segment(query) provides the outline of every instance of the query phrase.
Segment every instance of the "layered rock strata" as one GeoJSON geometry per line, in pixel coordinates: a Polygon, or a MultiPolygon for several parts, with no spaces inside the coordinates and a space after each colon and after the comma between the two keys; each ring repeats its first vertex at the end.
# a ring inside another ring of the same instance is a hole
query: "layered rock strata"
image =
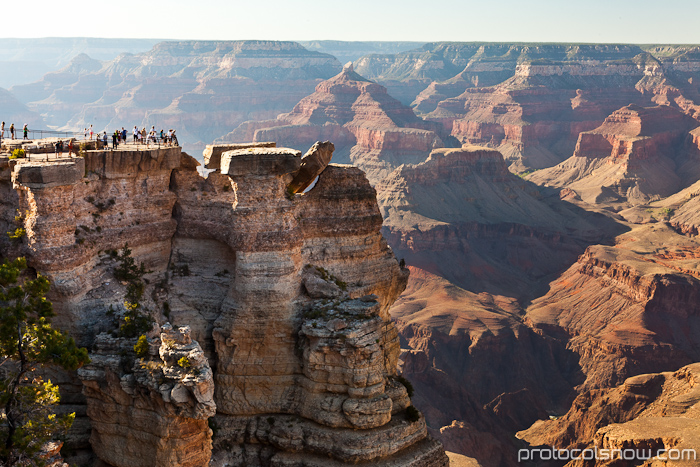
{"type": "Polygon", "coordinates": [[[216,413],[213,374],[199,344],[191,340],[189,327],[173,330],[171,325],[165,325],[159,339],[151,344],[152,355],[134,360],[133,351],[135,339],[118,339],[102,333],[97,338],[89,365],[79,370],[87,400],[87,413],[92,425],[91,444],[98,458],[109,465],[122,466],[201,466],[207,464],[211,456],[211,432],[206,421],[216,413]],[[124,366],[133,362],[133,367],[125,372],[124,366]]]}
{"type": "Polygon", "coordinates": [[[403,163],[418,163],[434,148],[445,145],[436,132],[439,126],[419,119],[411,110],[389,95],[385,87],[361,77],[349,66],[336,76],[319,84],[314,93],[301,100],[291,112],[279,115],[276,120],[245,123],[221,139],[225,141],[276,141],[284,145],[299,149],[308,147],[318,140],[332,140],[336,147],[336,160],[351,162],[365,171],[374,183],[395,167],[403,163]]]}
{"type": "MultiPolygon", "coordinates": [[[[643,374],[631,377],[615,388],[587,391],[579,395],[566,415],[556,420],[540,421],[527,430],[521,432],[517,435],[534,446],[552,446],[571,449],[607,450],[608,454],[622,463],[623,455],[634,454],[636,464],[648,465],[699,465],[700,433],[699,409],[700,399],[700,369],[697,363],[683,367],[674,372],[643,374]]],[[[610,465],[601,457],[598,461],[589,460],[585,465],[610,465]]],[[[584,461],[580,459],[566,465],[584,465],[584,461]]]]}
{"type": "Polygon", "coordinates": [[[435,149],[421,164],[400,166],[377,185],[380,206],[385,217],[384,229],[388,239],[397,254],[419,268],[438,274],[457,285],[476,292],[484,291],[495,294],[508,294],[514,291],[531,292],[533,283],[568,266],[583,250],[581,239],[594,239],[607,229],[605,220],[581,215],[568,204],[544,195],[536,186],[523,180],[509,172],[502,155],[495,149],[466,145],[459,149],[435,149]]]}
{"type": "Polygon", "coordinates": [[[181,144],[197,144],[203,146],[246,120],[274,118],[278,114],[289,110],[321,81],[338,73],[342,66],[334,56],[306,50],[298,43],[275,41],[178,41],[157,43],[150,51],[136,54],[121,54],[115,59],[102,62],[80,54],[61,70],[47,74],[38,82],[12,87],[12,92],[31,110],[43,115],[48,124],[79,131],[91,124],[99,131],[105,130],[109,133],[125,125],[149,128],[154,124],[157,130],[175,128],[181,144]]]}
{"type": "Polygon", "coordinates": [[[554,167],[544,169],[532,174],[529,179],[535,183],[568,188],[590,203],[628,203],[634,205],[644,204],[674,194],[682,187],[683,179],[696,181],[697,170],[685,166],[696,164],[696,160],[688,157],[690,148],[684,147],[688,140],[689,132],[698,123],[667,106],[643,108],[632,104],[612,113],[598,128],[580,134],[572,157],[554,167]]]}
{"type": "Polygon", "coordinates": [[[579,364],[586,377],[579,390],[616,386],[629,376],[649,372],[666,371],[700,359],[700,343],[694,330],[700,313],[698,302],[697,241],[677,234],[669,225],[650,224],[639,227],[617,238],[615,246],[594,245],[589,247],[576,263],[550,285],[549,293],[533,301],[527,310],[526,323],[543,333],[567,342],[567,346],[580,356],[579,364]]]}
{"type": "Polygon", "coordinates": [[[22,222],[27,238],[7,246],[27,255],[30,265],[50,277],[58,324],[92,348],[93,364],[81,371],[92,432],[90,440],[94,454],[103,462],[114,467],[138,465],[204,465],[212,442],[214,465],[330,465],[350,462],[377,465],[444,466],[448,461],[440,445],[428,437],[424,418],[410,411],[406,388],[395,379],[399,352],[398,335],[387,310],[405,287],[409,271],[400,267],[380,232],[382,221],[373,190],[360,169],[331,165],[320,154],[313,170],[302,173],[303,185],[312,177],[319,179],[304,195],[295,195],[288,185],[302,172],[300,152],[284,148],[250,147],[221,152],[219,167],[205,179],[197,173],[197,163],[176,148],[147,151],[88,151],[85,157],[48,163],[21,161],[10,168],[1,185],[8,195],[2,207],[5,223],[22,222]],[[144,293],[139,307],[164,329],[160,336],[150,330],[151,360],[127,364],[136,340],[111,336],[120,332],[112,323],[127,317],[123,304],[131,284],[115,280],[114,271],[127,243],[137,264],[144,263],[144,293]],[[131,446],[126,456],[117,453],[117,446],[131,446]],[[24,214],[18,221],[12,217],[17,209],[24,214]],[[139,422],[129,427],[129,413],[139,422]],[[192,367],[179,361],[186,356],[192,367]]]}

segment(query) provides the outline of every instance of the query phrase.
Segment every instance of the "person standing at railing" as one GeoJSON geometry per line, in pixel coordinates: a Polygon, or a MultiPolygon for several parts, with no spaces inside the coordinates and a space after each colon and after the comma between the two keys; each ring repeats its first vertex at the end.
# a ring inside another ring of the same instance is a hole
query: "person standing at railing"
{"type": "Polygon", "coordinates": [[[0,128],[1,134],[0,138],[4,138],[5,128],[5,122],[3,121],[1,126],[0,128]]]}
{"type": "Polygon", "coordinates": [[[14,140],[15,138],[15,132],[14,123],[11,123],[10,129],[11,139],[14,140]]]}
{"type": "Polygon", "coordinates": [[[73,149],[74,149],[73,144],[73,139],[72,137],[69,141],[68,146],[69,153],[69,157],[72,157],[74,152],[73,149]]]}
{"type": "Polygon", "coordinates": [[[28,140],[28,127],[26,123],[25,123],[23,127],[23,140],[28,140]]]}
{"type": "Polygon", "coordinates": [[[133,133],[133,141],[135,144],[138,140],[138,138],[139,132],[137,126],[134,126],[133,133]]]}
{"type": "Polygon", "coordinates": [[[127,139],[127,132],[123,126],[121,132],[122,140],[126,145],[127,139]]]}

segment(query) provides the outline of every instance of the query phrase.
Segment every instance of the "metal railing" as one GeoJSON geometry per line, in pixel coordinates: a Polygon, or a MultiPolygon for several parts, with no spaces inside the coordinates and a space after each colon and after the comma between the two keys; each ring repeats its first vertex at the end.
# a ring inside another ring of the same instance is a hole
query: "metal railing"
{"type": "MultiPolygon", "coordinates": [[[[84,136],[82,132],[67,132],[63,131],[30,129],[27,130],[27,138],[24,137],[24,132],[22,127],[15,127],[14,132],[14,140],[28,140],[52,138],[76,138],[84,136]]],[[[6,126],[2,136],[3,141],[7,140],[10,141],[12,140],[9,126],[6,126]]]]}
{"type": "MultiPolygon", "coordinates": [[[[50,138],[61,139],[74,139],[78,142],[85,141],[94,141],[98,140],[103,143],[104,133],[93,133],[92,138],[90,134],[83,131],[61,131],[41,129],[27,129],[26,136],[23,128],[14,128],[14,137],[12,137],[9,127],[6,127],[4,132],[0,131],[0,143],[7,144],[13,142],[21,143],[25,141],[45,140],[50,138]]],[[[166,136],[162,139],[158,133],[156,136],[155,141],[151,138],[143,138],[133,141],[133,133],[127,132],[126,140],[119,140],[119,145],[127,144],[133,146],[149,146],[154,145],[159,148],[162,146],[179,146],[177,136],[173,135],[172,140],[166,136]]],[[[112,134],[107,134],[107,145],[112,146],[112,134]]]]}

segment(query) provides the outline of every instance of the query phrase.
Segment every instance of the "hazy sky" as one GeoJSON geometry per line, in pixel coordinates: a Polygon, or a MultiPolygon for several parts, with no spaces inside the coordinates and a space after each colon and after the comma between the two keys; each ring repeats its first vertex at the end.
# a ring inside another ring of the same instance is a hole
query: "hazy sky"
{"type": "Polygon", "coordinates": [[[321,39],[354,40],[574,42],[677,43],[700,43],[700,29],[696,26],[700,13],[700,1],[696,0],[443,0],[327,0],[281,1],[249,0],[112,0],[108,2],[85,0],[35,0],[27,5],[16,3],[16,15],[6,16],[0,34],[4,37],[103,37],[231,40],[246,39],[300,40],[321,39]]]}

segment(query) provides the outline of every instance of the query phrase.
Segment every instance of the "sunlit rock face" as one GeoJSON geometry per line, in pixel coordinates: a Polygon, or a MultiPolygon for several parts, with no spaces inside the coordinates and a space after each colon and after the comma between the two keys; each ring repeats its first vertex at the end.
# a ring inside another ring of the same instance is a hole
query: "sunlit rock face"
{"type": "Polygon", "coordinates": [[[93,455],[111,466],[166,465],[319,465],[348,462],[381,465],[446,466],[448,461],[440,444],[428,437],[424,419],[406,412],[411,403],[405,387],[396,379],[399,348],[398,335],[387,310],[406,286],[409,271],[399,265],[381,233],[382,220],[374,190],[358,168],[327,164],[334,145],[317,144],[303,160],[298,150],[254,145],[219,151],[217,165],[210,156],[211,175],[204,179],[197,171],[197,162],[174,147],[144,151],[89,151],[82,157],[53,162],[7,161],[1,188],[7,193],[1,216],[7,226],[20,221],[26,229],[26,238],[2,247],[27,255],[30,265],[53,281],[51,297],[59,316],[54,321],[91,349],[92,363],[79,371],[84,397],[75,394],[75,401],[88,407],[75,443],[89,439],[93,455]],[[128,283],[113,277],[120,260],[116,253],[126,245],[145,270],[141,309],[152,317],[155,325],[148,333],[148,352],[135,355],[136,338],[121,337],[114,322],[123,316],[128,283]],[[11,217],[17,210],[25,214],[18,220],[11,217]]]}

